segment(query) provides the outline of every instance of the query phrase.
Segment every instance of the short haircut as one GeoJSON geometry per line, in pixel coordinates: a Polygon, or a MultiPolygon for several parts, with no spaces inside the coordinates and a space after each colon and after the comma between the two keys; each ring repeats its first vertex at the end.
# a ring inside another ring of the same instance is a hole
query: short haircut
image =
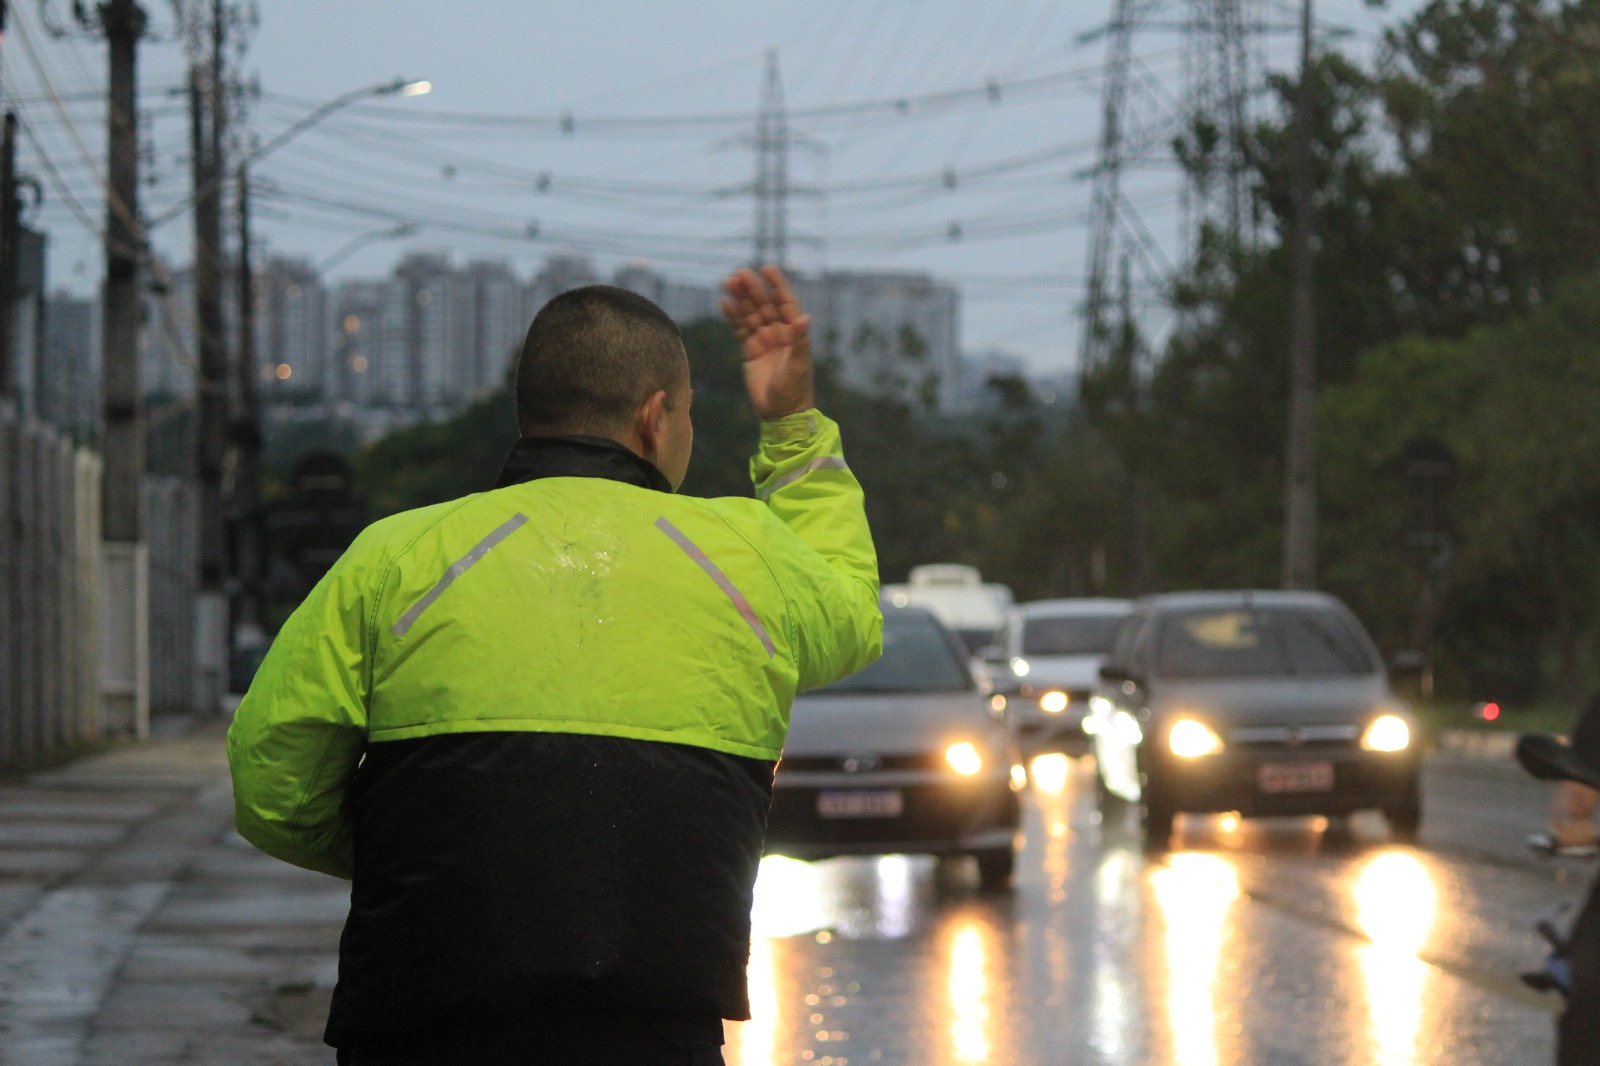
{"type": "Polygon", "coordinates": [[[551,299],[534,317],[519,358],[515,385],[518,420],[524,434],[584,433],[604,436],[625,432],[639,405],[657,390],[672,394],[673,388],[687,377],[687,360],[680,332],[669,316],[647,298],[614,286],[592,285],[567,291],[551,299]]]}

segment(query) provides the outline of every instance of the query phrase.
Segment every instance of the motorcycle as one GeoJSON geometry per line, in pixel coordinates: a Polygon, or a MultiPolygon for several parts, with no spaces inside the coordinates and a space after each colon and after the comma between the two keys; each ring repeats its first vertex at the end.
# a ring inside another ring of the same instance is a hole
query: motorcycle
{"type": "MultiPolygon", "coordinates": [[[[1600,878],[1596,879],[1581,910],[1569,924],[1562,921],[1570,904],[1542,916],[1534,927],[1550,947],[1541,969],[1520,975],[1523,982],[1540,991],[1557,991],[1567,1002],[1558,1024],[1557,1066],[1600,1063],[1600,878]]],[[[1514,756],[1521,767],[1535,778],[1548,781],[1574,781],[1600,790],[1600,769],[1581,759],[1568,745],[1548,734],[1525,734],[1518,738],[1514,756]]],[[[1529,839],[1535,850],[1552,855],[1577,853],[1556,847],[1552,839],[1539,835],[1529,839]]]]}

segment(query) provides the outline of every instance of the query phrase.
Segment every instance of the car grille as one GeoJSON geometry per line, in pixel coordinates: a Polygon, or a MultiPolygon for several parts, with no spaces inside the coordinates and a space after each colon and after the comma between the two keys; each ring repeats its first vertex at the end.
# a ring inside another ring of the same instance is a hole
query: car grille
{"type": "Polygon", "coordinates": [[[775,788],[769,813],[767,831],[769,844],[858,845],[889,841],[948,841],[992,827],[1015,827],[1020,816],[1017,796],[1003,785],[956,787],[947,784],[901,786],[904,808],[901,816],[880,818],[822,818],[817,812],[818,788],[775,788]]]}
{"type": "Polygon", "coordinates": [[[1236,748],[1308,749],[1351,748],[1357,743],[1360,733],[1359,726],[1345,724],[1327,725],[1241,727],[1230,730],[1227,739],[1229,745],[1236,748]]]}

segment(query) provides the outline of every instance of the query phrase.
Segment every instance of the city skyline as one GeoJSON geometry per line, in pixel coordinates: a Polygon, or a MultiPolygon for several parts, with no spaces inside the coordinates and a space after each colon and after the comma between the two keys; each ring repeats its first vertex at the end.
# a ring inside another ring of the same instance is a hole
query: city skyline
{"type": "MultiPolygon", "coordinates": [[[[373,429],[443,416],[503,385],[533,314],[553,295],[582,284],[611,283],[648,297],[681,324],[718,315],[719,289],[628,264],[607,275],[584,257],[553,255],[525,276],[503,259],[466,259],[414,251],[384,277],[326,279],[306,260],[273,256],[257,266],[254,280],[259,396],[270,406],[310,404],[385,413],[373,429]]],[[[896,397],[921,408],[946,413],[974,410],[988,402],[983,382],[990,373],[1027,373],[1022,357],[996,349],[965,353],[959,348],[960,291],[924,274],[834,271],[823,275],[794,275],[797,293],[813,314],[819,355],[836,360],[843,380],[863,392],[896,397]]],[[[98,317],[94,301],[57,290],[45,302],[46,346],[67,356],[51,363],[51,377],[24,389],[24,408],[60,424],[86,425],[97,416],[98,317]]],[[[158,419],[192,402],[196,353],[192,269],[169,270],[162,289],[147,293],[141,381],[158,419]]],[[[1047,404],[1071,390],[1066,379],[1036,379],[1037,394],[1047,404]]],[[[227,349],[237,351],[238,303],[223,304],[227,349]]]]}

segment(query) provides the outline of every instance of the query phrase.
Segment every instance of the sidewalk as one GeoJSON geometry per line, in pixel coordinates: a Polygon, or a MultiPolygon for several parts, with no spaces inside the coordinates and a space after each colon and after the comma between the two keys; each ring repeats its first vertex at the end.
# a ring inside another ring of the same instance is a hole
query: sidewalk
{"type": "Polygon", "coordinates": [[[346,883],[286,866],[253,851],[232,830],[232,800],[223,748],[224,723],[216,720],[184,734],[128,745],[16,781],[0,783],[0,1066],[138,1066],[160,1064],[331,1066],[333,1055],[320,1041],[348,896],[346,883]]]}

